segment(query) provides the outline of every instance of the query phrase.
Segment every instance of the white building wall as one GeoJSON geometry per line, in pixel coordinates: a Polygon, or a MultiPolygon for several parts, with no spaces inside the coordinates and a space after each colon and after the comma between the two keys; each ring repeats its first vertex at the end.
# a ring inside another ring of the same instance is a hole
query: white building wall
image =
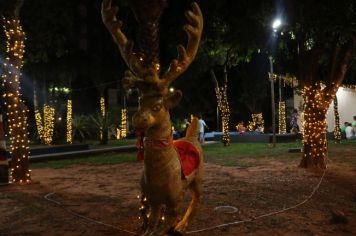
{"type": "MultiPolygon", "coordinates": [[[[356,116],[356,91],[351,89],[340,87],[337,93],[338,103],[338,107],[340,118],[340,125],[347,121],[348,122],[352,123],[353,119],[353,116],[356,116]]],[[[329,108],[327,113],[327,117],[328,131],[333,131],[335,126],[334,111],[333,101],[329,108]]]]}
{"type": "MultiPolygon", "coordinates": [[[[356,90],[340,87],[337,93],[338,103],[338,107],[340,118],[340,125],[347,121],[348,122],[352,123],[353,119],[353,116],[356,116],[356,90]]],[[[331,102],[331,103],[328,110],[326,120],[327,118],[328,131],[331,132],[333,131],[335,125],[334,114],[334,109],[333,102],[331,102]]],[[[298,109],[298,110],[299,115],[302,111],[301,108],[301,105],[303,101],[302,96],[297,94],[294,94],[294,107],[298,109]]],[[[299,118],[298,123],[300,120],[299,118]]]]}

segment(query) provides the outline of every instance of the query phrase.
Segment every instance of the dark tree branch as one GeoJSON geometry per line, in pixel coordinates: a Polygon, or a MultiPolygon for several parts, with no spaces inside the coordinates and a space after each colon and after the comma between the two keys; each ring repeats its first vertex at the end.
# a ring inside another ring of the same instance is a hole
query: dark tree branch
{"type": "Polygon", "coordinates": [[[330,63],[331,69],[329,73],[329,75],[326,82],[330,83],[331,81],[332,83],[332,79],[335,75],[335,71],[337,63],[338,56],[340,49],[339,45],[338,44],[339,36],[336,36],[336,37],[333,42],[333,51],[331,61],[330,63]]]}
{"type": "Polygon", "coordinates": [[[213,69],[210,69],[210,74],[213,81],[215,83],[215,87],[218,88],[219,86],[219,84],[214,71],[213,69]]]}

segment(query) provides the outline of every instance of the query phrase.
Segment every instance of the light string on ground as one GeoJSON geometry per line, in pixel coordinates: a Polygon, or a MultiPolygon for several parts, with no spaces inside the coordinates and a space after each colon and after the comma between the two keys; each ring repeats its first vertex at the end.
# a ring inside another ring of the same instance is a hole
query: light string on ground
{"type": "MultiPolygon", "coordinates": [[[[252,222],[256,220],[270,216],[279,214],[298,207],[304,204],[311,199],[319,188],[321,184],[323,181],[326,171],[326,169],[325,169],[318,183],[313,189],[311,193],[306,199],[299,203],[290,207],[280,210],[265,214],[254,217],[252,217],[249,219],[239,221],[235,221],[218,225],[210,227],[200,229],[196,230],[188,231],[187,234],[191,234],[214,230],[220,228],[236,225],[244,223],[252,222]]],[[[137,233],[120,228],[103,222],[92,219],[76,213],[68,209],[64,208],[66,211],[73,215],[91,222],[99,224],[108,227],[133,235],[138,235],[138,233],[137,233]]],[[[44,197],[45,199],[54,203],[60,206],[66,206],[61,203],[50,198],[49,197],[56,193],[52,192],[47,194],[44,197]]],[[[328,152],[327,155],[328,157],[328,152]]]]}
{"type": "Polygon", "coordinates": [[[261,215],[256,217],[252,217],[251,219],[244,220],[231,222],[214,226],[196,230],[186,232],[188,233],[186,234],[200,233],[198,232],[208,231],[229,226],[236,225],[243,223],[251,222],[256,220],[259,219],[270,216],[282,213],[289,210],[293,209],[304,204],[313,197],[313,196],[320,186],[323,180],[324,176],[326,172],[326,169],[325,169],[319,181],[319,182],[313,190],[311,194],[304,200],[296,205],[273,212],[261,215]]]}
{"type": "Polygon", "coordinates": [[[132,235],[138,235],[137,233],[120,228],[97,220],[92,219],[77,213],[64,207],[64,206],[66,206],[61,203],[50,198],[50,196],[54,195],[55,193],[56,192],[52,192],[45,195],[44,198],[45,199],[58,205],[59,206],[63,207],[64,210],[73,215],[80,218],[88,221],[94,223],[101,225],[118,230],[119,231],[125,232],[132,235]]]}

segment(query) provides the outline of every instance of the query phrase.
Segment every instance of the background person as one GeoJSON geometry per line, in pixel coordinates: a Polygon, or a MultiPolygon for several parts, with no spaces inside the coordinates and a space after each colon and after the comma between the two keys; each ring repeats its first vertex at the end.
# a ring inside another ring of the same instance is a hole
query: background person
{"type": "Polygon", "coordinates": [[[348,123],[346,128],[345,131],[346,135],[346,139],[350,139],[348,140],[354,139],[356,138],[353,128],[351,124],[352,123],[348,123]]]}
{"type": "Polygon", "coordinates": [[[291,133],[299,133],[298,118],[298,111],[297,109],[293,109],[293,112],[292,112],[290,124],[291,128],[291,133]]]}
{"type": "Polygon", "coordinates": [[[205,126],[208,130],[209,128],[206,124],[204,120],[203,120],[201,115],[199,115],[199,137],[198,135],[199,142],[203,144],[205,142],[204,138],[205,126]]]}

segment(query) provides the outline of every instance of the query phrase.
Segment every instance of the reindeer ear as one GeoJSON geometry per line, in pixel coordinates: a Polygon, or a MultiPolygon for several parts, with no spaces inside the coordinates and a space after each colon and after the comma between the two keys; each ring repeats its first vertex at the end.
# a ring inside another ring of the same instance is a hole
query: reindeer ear
{"type": "Polygon", "coordinates": [[[169,92],[168,95],[166,95],[164,99],[164,103],[165,107],[169,109],[175,107],[180,101],[182,97],[182,92],[180,90],[176,90],[173,92],[169,92]]]}

